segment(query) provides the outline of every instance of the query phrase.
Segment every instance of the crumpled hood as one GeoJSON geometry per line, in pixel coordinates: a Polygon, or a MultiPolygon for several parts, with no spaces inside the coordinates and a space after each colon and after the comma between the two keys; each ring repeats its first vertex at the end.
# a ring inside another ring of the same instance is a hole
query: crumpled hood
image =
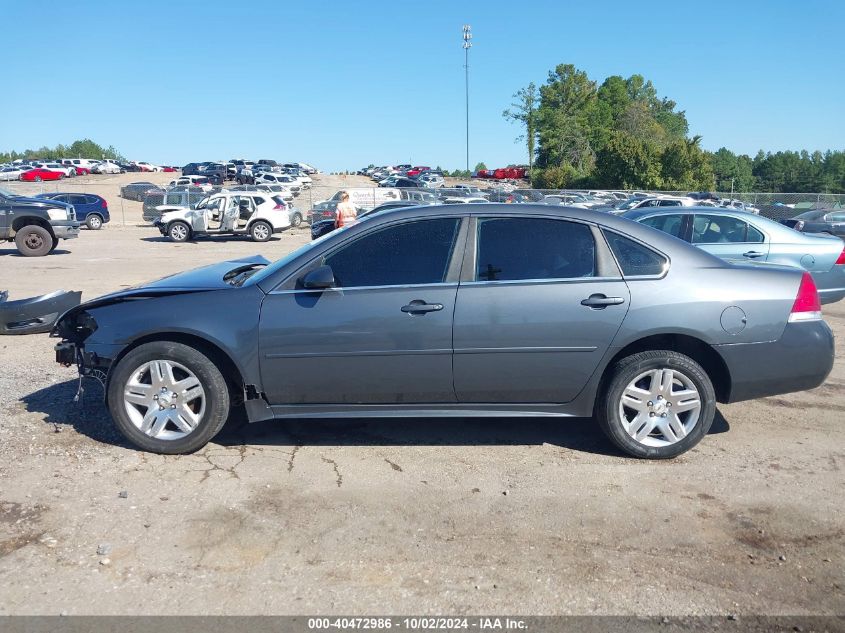
{"type": "Polygon", "coordinates": [[[52,333],[53,336],[67,336],[67,331],[62,325],[72,317],[86,310],[124,301],[187,293],[227,289],[237,289],[224,279],[226,275],[249,269],[256,265],[267,265],[272,263],[261,255],[225,261],[164,277],[158,280],[104,295],[70,309],[58,319],[52,333]]]}
{"type": "Polygon", "coordinates": [[[224,261],[168,276],[155,281],[149,282],[134,289],[167,289],[204,290],[228,288],[233,287],[223,279],[227,274],[238,269],[247,269],[254,265],[267,265],[272,262],[262,256],[258,255],[237,259],[224,261]]]}

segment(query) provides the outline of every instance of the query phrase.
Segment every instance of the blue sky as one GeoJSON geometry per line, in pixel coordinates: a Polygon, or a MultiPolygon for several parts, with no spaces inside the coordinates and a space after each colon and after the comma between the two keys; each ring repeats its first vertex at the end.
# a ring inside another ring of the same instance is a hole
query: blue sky
{"type": "Polygon", "coordinates": [[[4,88],[0,108],[0,150],[25,149],[88,137],[104,145],[113,144],[130,159],[180,164],[190,161],[239,157],[302,160],[325,170],[353,169],[368,164],[409,162],[454,169],[464,166],[464,80],[461,25],[471,23],[475,42],[470,54],[470,162],[492,166],[526,161],[517,127],[501,118],[513,92],[530,82],[542,83],[556,63],[573,63],[600,83],[607,75],[640,73],[653,81],[660,95],[673,98],[688,115],[691,134],[701,134],[708,150],[723,146],[753,155],[758,149],[845,149],[845,52],[842,47],[845,2],[762,0],[687,2],[497,2],[316,2],[124,1],[46,2],[33,12],[31,3],[3,1],[4,88]]]}

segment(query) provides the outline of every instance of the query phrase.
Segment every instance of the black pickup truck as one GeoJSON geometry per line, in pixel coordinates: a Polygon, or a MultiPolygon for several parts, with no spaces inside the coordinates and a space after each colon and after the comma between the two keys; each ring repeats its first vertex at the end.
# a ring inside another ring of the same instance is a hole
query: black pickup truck
{"type": "Polygon", "coordinates": [[[20,197],[6,190],[0,189],[0,241],[14,241],[18,251],[24,256],[43,256],[53,251],[58,245],[61,239],[70,239],[78,237],[80,224],[76,219],[75,211],[72,205],[52,200],[20,197]]]}

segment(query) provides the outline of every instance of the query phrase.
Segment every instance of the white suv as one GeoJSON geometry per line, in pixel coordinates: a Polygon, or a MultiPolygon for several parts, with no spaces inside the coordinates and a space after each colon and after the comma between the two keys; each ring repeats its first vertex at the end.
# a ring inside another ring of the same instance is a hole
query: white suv
{"type": "Polygon", "coordinates": [[[162,216],[153,222],[163,235],[174,241],[181,242],[200,236],[228,234],[229,235],[248,235],[255,241],[263,242],[269,240],[273,233],[278,233],[291,226],[291,216],[289,207],[281,197],[262,192],[233,192],[226,191],[210,196],[199,203],[194,209],[178,207],[170,211],[163,210],[162,216]]]}

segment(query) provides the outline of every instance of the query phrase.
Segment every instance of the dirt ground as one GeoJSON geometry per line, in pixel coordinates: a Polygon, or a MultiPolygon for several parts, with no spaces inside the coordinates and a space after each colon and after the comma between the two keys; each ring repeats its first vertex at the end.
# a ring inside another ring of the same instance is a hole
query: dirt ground
{"type": "MultiPolygon", "coordinates": [[[[421,419],[263,423],[226,431],[198,454],[168,458],[136,451],[120,440],[94,390],[74,405],[75,371],[54,364],[51,338],[40,335],[0,338],[0,614],[462,614],[490,612],[524,614],[842,614],[845,610],[845,445],[845,362],[841,348],[828,383],[813,391],[721,407],[712,432],[696,449],[673,461],[656,463],[624,458],[611,447],[591,420],[421,419]]],[[[85,299],[205,263],[256,253],[275,259],[310,239],[306,230],[283,234],[264,244],[235,239],[173,245],[140,224],[140,203],[124,203],[125,227],[116,193],[121,182],[142,179],[133,174],[64,184],[63,188],[104,194],[117,221],[98,232],[87,231],[46,258],[22,258],[8,245],[0,245],[0,285],[14,300],[60,288],[82,290],[85,299]]],[[[825,308],[825,316],[840,340],[845,333],[845,304],[825,308]]],[[[314,190],[324,197],[359,180],[325,176],[314,190]]],[[[155,174],[150,180],[169,181],[171,174],[155,174]]]]}

